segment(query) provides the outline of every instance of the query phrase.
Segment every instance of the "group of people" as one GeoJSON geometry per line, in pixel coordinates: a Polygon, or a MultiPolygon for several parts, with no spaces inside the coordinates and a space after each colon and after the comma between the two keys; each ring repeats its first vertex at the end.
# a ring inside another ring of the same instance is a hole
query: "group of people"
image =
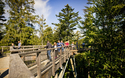
{"type": "MultiPolygon", "coordinates": [[[[59,39],[57,43],[55,41],[53,46],[49,41],[47,41],[47,45],[43,48],[47,48],[47,49],[51,48],[55,48],[55,58],[57,58],[58,53],[60,56],[60,48],[57,47],[62,47],[61,50],[62,48],[62,52],[64,52],[64,46],[68,47],[69,45],[69,41],[66,41],[64,44],[62,40],[61,43],[59,39]]],[[[13,42],[12,45],[13,49],[20,49],[21,47],[21,43],[22,42],[18,41],[18,47],[16,48],[13,42]]],[[[47,55],[50,61],[52,61],[51,56],[51,50],[47,50],[47,55]]],[[[71,45],[73,50],[75,47],[74,42],[73,41],[71,45]]],[[[78,44],[76,41],[76,48],[78,44]]],[[[85,46],[84,42],[83,45],[82,43],[83,47],[85,46]]]]}
{"type": "MultiPolygon", "coordinates": [[[[54,49],[55,51],[55,58],[57,58],[57,55],[60,55],[60,48],[57,47],[62,47],[61,50],[62,48],[62,52],[64,52],[64,46],[67,47],[69,46],[69,41],[66,41],[64,44],[62,40],[61,43],[59,39],[57,43],[55,41],[53,46],[49,41],[47,41],[47,45],[43,48],[48,48],[46,49],[52,48],[56,48],[54,49]]],[[[51,50],[47,50],[47,55],[49,60],[52,61],[51,54],[51,50]]],[[[73,41],[71,45],[73,50],[74,48],[75,50],[75,46],[73,41]]]]}
{"type": "MultiPolygon", "coordinates": [[[[57,55],[60,54],[60,48],[57,47],[62,47],[62,53],[64,51],[64,47],[63,46],[65,45],[62,40],[60,43],[59,39],[57,44],[55,41],[53,47],[52,44],[48,41],[47,40],[47,45],[43,48],[55,48],[55,58],[57,58],[57,55]]],[[[51,56],[51,50],[47,50],[47,55],[50,61],[52,61],[51,56]]]]}
{"type": "Polygon", "coordinates": [[[13,49],[20,49],[21,47],[21,43],[22,42],[18,41],[18,47],[16,48],[13,42],[12,45],[13,49]]]}

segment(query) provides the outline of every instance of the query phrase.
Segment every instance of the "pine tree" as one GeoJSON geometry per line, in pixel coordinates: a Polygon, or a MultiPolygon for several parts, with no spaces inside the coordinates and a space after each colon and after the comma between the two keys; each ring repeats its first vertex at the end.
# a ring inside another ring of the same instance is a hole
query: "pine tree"
{"type": "Polygon", "coordinates": [[[43,31],[43,36],[44,44],[46,44],[48,40],[49,41],[51,42],[49,43],[53,43],[53,33],[52,28],[48,26],[49,27],[45,27],[47,28],[43,31]]]}
{"type": "Polygon", "coordinates": [[[47,20],[43,18],[45,17],[42,15],[40,19],[39,17],[38,23],[40,27],[39,32],[40,36],[40,40],[43,46],[43,40],[44,34],[43,31],[44,33],[44,28],[48,27],[48,24],[47,26],[45,21],[47,20]]]}
{"type": "Polygon", "coordinates": [[[122,70],[124,70],[124,66],[123,68],[125,62],[122,60],[125,60],[124,55],[124,48],[120,48],[125,46],[124,43],[123,45],[125,37],[124,36],[124,28],[123,26],[125,25],[124,21],[125,11],[123,10],[125,7],[125,0],[119,0],[121,1],[115,0],[87,0],[90,2],[87,2],[93,6],[87,7],[86,7],[85,11],[84,9],[85,13],[85,20],[82,22],[83,26],[81,26],[81,28],[84,32],[84,34],[86,38],[86,42],[90,45],[95,48],[94,52],[90,51],[89,51],[83,54],[85,55],[83,60],[86,60],[86,64],[87,63],[91,64],[89,66],[87,65],[89,64],[85,65],[85,68],[89,69],[90,75],[92,77],[121,77],[125,77],[123,74],[125,74],[122,70]]]}
{"type": "Polygon", "coordinates": [[[33,34],[30,36],[30,41],[28,38],[28,43],[32,45],[41,45],[41,42],[40,44],[41,40],[39,37],[38,35],[37,37],[38,30],[35,30],[33,34]]]}
{"type": "Polygon", "coordinates": [[[5,2],[4,4],[3,0],[0,0],[0,41],[4,36],[5,32],[3,28],[5,24],[3,23],[6,21],[5,16],[2,15],[5,13],[4,6],[5,8],[5,2]]]}
{"type": "MultiPolygon", "coordinates": [[[[56,42],[60,39],[58,31],[59,29],[55,27],[53,30],[53,42],[56,42]]],[[[64,39],[61,40],[65,41],[65,37],[64,39]]]]}
{"type": "Polygon", "coordinates": [[[67,4],[65,7],[66,8],[64,8],[60,11],[63,11],[58,13],[60,14],[55,16],[59,18],[58,21],[59,19],[59,23],[55,24],[57,23],[51,23],[58,27],[58,31],[56,31],[60,34],[58,35],[60,38],[60,40],[65,38],[66,36],[68,41],[69,40],[69,36],[73,35],[70,33],[74,32],[72,31],[76,29],[75,26],[77,26],[79,21],[79,20],[82,18],[78,16],[78,12],[74,13],[76,12],[72,12],[75,10],[72,8],[67,4]]]}
{"type": "Polygon", "coordinates": [[[9,12],[10,16],[10,17],[7,23],[6,28],[7,33],[6,34],[3,40],[3,42],[8,43],[15,42],[16,44],[18,40],[21,40],[21,43],[25,45],[26,44],[28,44],[27,40],[29,39],[30,41],[30,36],[32,35],[34,31],[34,27],[33,23],[36,23],[35,18],[36,20],[36,16],[31,13],[34,13],[34,7],[33,9],[34,1],[35,0],[6,0],[6,1],[10,8],[9,12]],[[6,42],[7,41],[9,42],[6,42]]]}

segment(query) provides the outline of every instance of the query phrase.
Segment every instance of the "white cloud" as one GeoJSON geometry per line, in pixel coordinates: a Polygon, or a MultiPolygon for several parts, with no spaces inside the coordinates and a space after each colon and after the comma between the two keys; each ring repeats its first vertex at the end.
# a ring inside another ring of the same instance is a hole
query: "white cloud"
{"type": "Polygon", "coordinates": [[[34,0],[35,2],[35,3],[34,7],[36,11],[34,12],[38,15],[41,16],[43,14],[45,19],[47,19],[49,16],[51,12],[51,7],[47,4],[49,0],[34,0]]]}
{"type": "MultiPolygon", "coordinates": [[[[35,11],[35,15],[37,15],[41,16],[43,13],[44,17],[45,18],[47,19],[49,16],[51,12],[51,7],[47,4],[49,0],[34,0],[35,2],[34,7],[35,11]]],[[[8,20],[9,15],[7,11],[8,10],[10,9],[8,5],[5,5],[7,6],[3,9],[5,9],[5,13],[4,15],[8,20]]]]}
{"type": "Polygon", "coordinates": [[[9,7],[5,2],[5,8],[4,6],[5,14],[3,14],[7,20],[9,17],[9,13],[6,11],[9,11],[10,8],[9,7]]]}

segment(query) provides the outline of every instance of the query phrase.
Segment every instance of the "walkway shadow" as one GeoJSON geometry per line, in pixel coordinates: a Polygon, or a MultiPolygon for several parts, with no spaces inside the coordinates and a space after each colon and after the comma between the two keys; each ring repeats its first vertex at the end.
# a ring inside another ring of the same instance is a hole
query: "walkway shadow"
{"type": "Polygon", "coordinates": [[[0,78],[4,78],[5,76],[9,74],[9,69],[8,69],[5,71],[1,74],[0,73],[0,78]]]}

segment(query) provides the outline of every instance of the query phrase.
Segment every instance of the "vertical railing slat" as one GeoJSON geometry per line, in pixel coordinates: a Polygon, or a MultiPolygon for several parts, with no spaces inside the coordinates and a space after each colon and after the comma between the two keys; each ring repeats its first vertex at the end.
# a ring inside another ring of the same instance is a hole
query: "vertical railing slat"
{"type": "Polygon", "coordinates": [[[33,46],[33,52],[34,50],[34,44],[33,46]]]}
{"type": "Polygon", "coordinates": [[[60,48],[60,67],[62,67],[62,48],[60,48]]]}
{"type": "Polygon", "coordinates": [[[40,53],[41,52],[37,53],[37,78],[41,78],[41,54],[40,53]]]}
{"type": "Polygon", "coordinates": [[[52,71],[52,75],[55,76],[55,51],[54,49],[53,55],[52,66],[53,64],[52,71]]]}
{"type": "Polygon", "coordinates": [[[3,46],[2,48],[2,54],[3,52],[3,46]]]}
{"type": "MultiPolygon", "coordinates": [[[[64,62],[66,62],[65,52],[66,54],[65,50],[66,49],[64,49],[64,53],[63,58],[64,56],[64,62]]],[[[64,47],[63,48],[66,48],[64,47]]]]}

